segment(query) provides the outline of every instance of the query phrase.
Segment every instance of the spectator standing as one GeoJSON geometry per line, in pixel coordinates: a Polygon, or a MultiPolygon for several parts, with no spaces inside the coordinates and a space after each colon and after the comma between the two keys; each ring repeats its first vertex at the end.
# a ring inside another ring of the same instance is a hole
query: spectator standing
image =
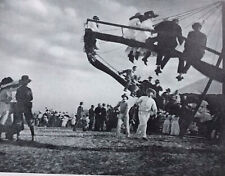
{"type": "Polygon", "coordinates": [[[143,96],[138,99],[136,103],[139,105],[139,110],[138,114],[139,118],[139,124],[136,135],[137,134],[138,135],[140,134],[143,140],[148,140],[147,137],[146,131],[147,129],[147,123],[151,115],[156,115],[157,113],[157,108],[155,100],[153,98],[155,91],[152,89],[150,88],[146,90],[146,96],[143,96]]]}
{"type": "Polygon", "coordinates": [[[124,94],[120,97],[122,97],[122,101],[119,102],[115,108],[118,108],[119,106],[119,112],[117,124],[116,136],[119,137],[121,137],[121,132],[120,134],[121,128],[122,123],[125,123],[127,137],[130,137],[130,128],[129,123],[128,108],[128,104],[127,102],[128,98],[126,94],[124,94]]]}
{"type": "Polygon", "coordinates": [[[95,118],[95,116],[94,105],[91,105],[91,108],[89,110],[89,121],[90,119],[89,124],[89,130],[92,130],[95,118]]]}
{"type": "Polygon", "coordinates": [[[100,125],[100,131],[104,131],[104,126],[106,119],[107,112],[105,107],[105,103],[102,104],[101,112],[100,125]]]}
{"type": "Polygon", "coordinates": [[[83,102],[80,102],[80,104],[77,109],[77,111],[76,122],[74,126],[73,131],[76,131],[77,126],[78,126],[80,120],[83,116],[84,115],[83,102]]]}
{"type": "Polygon", "coordinates": [[[102,109],[100,102],[97,107],[95,109],[95,126],[94,130],[97,131],[101,130],[100,129],[100,123],[101,119],[100,121],[101,117],[101,113],[102,113],[101,107],[102,109]]]}

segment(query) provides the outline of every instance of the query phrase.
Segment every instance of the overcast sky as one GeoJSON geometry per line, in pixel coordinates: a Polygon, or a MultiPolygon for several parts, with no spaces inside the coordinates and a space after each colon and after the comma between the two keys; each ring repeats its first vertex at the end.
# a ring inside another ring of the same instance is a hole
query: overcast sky
{"type": "MultiPolygon", "coordinates": [[[[118,83],[114,79],[90,65],[83,50],[83,46],[84,24],[87,18],[97,15],[101,20],[116,23],[127,24],[129,17],[133,16],[136,12],[144,12],[148,10],[153,10],[160,15],[159,18],[181,13],[195,8],[205,6],[214,0],[123,0],[0,0],[0,56],[1,62],[0,77],[10,76],[17,81],[24,74],[28,74],[32,80],[30,87],[32,88],[34,96],[34,109],[44,109],[45,106],[59,110],[71,112],[75,110],[80,101],[84,101],[85,108],[89,108],[90,105],[104,102],[114,105],[118,102],[123,91],[123,87],[118,83]]],[[[214,9],[215,13],[204,11],[198,16],[192,16],[192,17],[180,22],[185,36],[191,29],[191,24],[197,21],[202,22],[206,17],[203,32],[208,33],[208,46],[221,51],[221,36],[220,17],[218,12],[214,9]]],[[[204,77],[193,68],[181,83],[176,81],[177,59],[172,59],[159,77],[161,84],[165,89],[169,87],[173,90],[180,88],[204,77]]],[[[117,70],[125,69],[132,66],[124,52],[125,46],[100,42],[100,47],[99,54],[117,70]]],[[[151,75],[156,79],[154,71],[155,67],[155,58],[153,57],[147,68],[141,61],[134,63],[138,66],[137,72],[143,79],[151,75]]],[[[120,30],[113,28],[100,26],[103,32],[107,31],[116,34],[120,34],[120,30]]],[[[206,61],[214,63],[216,58],[212,55],[206,54],[206,61]]]]}

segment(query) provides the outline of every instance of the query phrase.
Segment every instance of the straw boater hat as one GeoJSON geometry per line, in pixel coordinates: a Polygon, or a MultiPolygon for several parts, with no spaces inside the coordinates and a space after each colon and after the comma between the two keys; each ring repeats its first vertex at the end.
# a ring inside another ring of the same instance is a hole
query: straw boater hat
{"type": "Polygon", "coordinates": [[[128,101],[128,97],[125,93],[120,97],[124,98],[125,97],[128,101]]]}
{"type": "Polygon", "coordinates": [[[18,84],[18,81],[12,81],[14,80],[10,77],[6,77],[2,79],[0,83],[0,87],[2,88],[11,87],[18,86],[19,82],[18,84]]]}
{"type": "Polygon", "coordinates": [[[27,84],[31,82],[31,78],[30,80],[28,75],[23,75],[19,81],[19,83],[23,85],[23,84],[27,84]]]}
{"type": "Polygon", "coordinates": [[[150,10],[152,11],[148,11],[144,13],[144,17],[145,16],[149,18],[155,18],[159,16],[159,15],[154,13],[154,11],[150,10]]]}

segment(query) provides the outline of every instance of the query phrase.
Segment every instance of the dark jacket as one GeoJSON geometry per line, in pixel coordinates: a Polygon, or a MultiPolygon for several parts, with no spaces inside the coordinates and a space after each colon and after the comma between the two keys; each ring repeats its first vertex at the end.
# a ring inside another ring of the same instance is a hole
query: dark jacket
{"type": "Polygon", "coordinates": [[[21,87],[17,89],[16,95],[16,99],[18,102],[25,103],[30,102],[34,99],[33,98],[32,92],[30,88],[25,86],[21,86],[21,87]]]}
{"type": "Polygon", "coordinates": [[[178,43],[177,42],[177,38],[180,45],[181,44],[183,43],[182,30],[180,26],[176,23],[172,21],[164,21],[160,23],[154,28],[155,30],[158,34],[157,39],[158,43],[158,47],[163,48],[163,47],[168,48],[174,48],[176,47],[178,43]]]}
{"type": "Polygon", "coordinates": [[[191,51],[187,53],[191,53],[195,55],[196,56],[202,57],[204,55],[205,51],[204,47],[201,46],[206,46],[207,38],[205,34],[199,31],[192,31],[188,33],[187,40],[185,43],[184,48],[184,52],[191,51]]]}

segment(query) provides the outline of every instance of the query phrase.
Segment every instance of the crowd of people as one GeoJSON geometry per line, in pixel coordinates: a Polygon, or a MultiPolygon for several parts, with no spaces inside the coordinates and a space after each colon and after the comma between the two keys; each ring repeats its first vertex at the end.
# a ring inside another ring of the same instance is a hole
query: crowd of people
{"type": "Polygon", "coordinates": [[[45,107],[45,112],[42,112],[40,111],[36,113],[34,113],[35,125],[35,126],[42,127],[66,127],[70,126],[70,124],[73,118],[70,116],[68,112],[63,112],[59,111],[59,112],[55,110],[45,107]]]}

